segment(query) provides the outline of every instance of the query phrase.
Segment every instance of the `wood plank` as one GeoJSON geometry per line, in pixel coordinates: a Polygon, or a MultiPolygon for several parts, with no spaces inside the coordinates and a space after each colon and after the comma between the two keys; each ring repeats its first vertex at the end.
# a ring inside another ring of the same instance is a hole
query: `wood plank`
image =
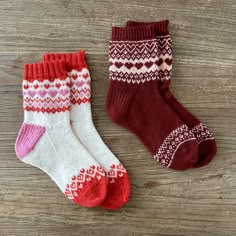
{"type": "Polygon", "coordinates": [[[236,227],[236,164],[235,160],[236,150],[236,55],[236,5],[234,0],[223,1],[217,0],[204,1],[200,0],[178,1],[173,0],[127,1],[99,1],[51,0],[43,1],[17,0],[7,1],[0,0],[0,171],[0,235],[31,235],[122,235],[137,236],[141,235],[178,236],[196,236],[209,235],[222,236],[235,235],[236,227]],[[108,211],[98,208],[88,209],[77,206],[68,201],[49,177],[38,169],[25,164],[16,159],[14,151],[14,142],[23,119],[21,87],[24,63],[31,63],[42,60],[42,53],[53,52],[72,52],[85,48],[92,77],[93,116],[95,125],[107,145],[126,167],[131,178],[132,195],[128,204],[116,212],[108,211]],[[111,122],[105,111],[106,98],[108,87],[108,46],[112,25],[124,25],[126,20],[150,21],[170,18],[170,29],[174,45],[174,67],[171,91],[187,108],[207,125],[216,137],[218,152],[216,158],[208,165],[202,168],[179,172],[166,169],[154,161],[143,145],[133,134],[111,122]]]}

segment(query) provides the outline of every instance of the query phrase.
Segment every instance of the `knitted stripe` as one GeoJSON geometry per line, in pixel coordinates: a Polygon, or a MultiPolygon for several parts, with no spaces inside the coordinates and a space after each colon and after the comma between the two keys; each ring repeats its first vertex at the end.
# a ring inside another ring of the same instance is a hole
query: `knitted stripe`
{"type": "Polygon", "coordinates": [[[47,113],[65,112],[65,111],[70,109],[70,80],[67,75],[65,68],[65,61],[54,61],[52,62],[39,63],[31,64],[26,64],[25,67],[23,85],[23,104],[24,110],[29,111],[47,113]]]}
{"type": "Polygon", "coordinates": [[[133,41],[142,40],[152,39],[155,38],[155,33],[152,27],[144,26],[145,27],[139,26],[135,27],[112,27],[112,33],[111,40],[114,41],[120,41],[125,40],[125,41],[129,40],[133,41]]]}
{"type": "Polygon", "coordinates": [[[144,27],[145,26],[151,26],[155,28],[155,32],[158,37],[160,35],[161,36],[170,34],[169,33],[168,29],[169,21],[170,20],[161,20],[163,21],[155,22],[141,22],[131,21],[127,21],[126,24],[128,27],[140,26],[144,27]]]}
{"type": "Polygon", "coordinates": [[[84,68],[88,68],[85,58],[85,53],[83,50],[76,53],[67,53],[49,54],[44,54],[43,57],[43,61],[46,61],[61,60],[65,61],[66,65],[66,69],[67,71],[71,71],[73,69],[80,71],[84,68]]]}

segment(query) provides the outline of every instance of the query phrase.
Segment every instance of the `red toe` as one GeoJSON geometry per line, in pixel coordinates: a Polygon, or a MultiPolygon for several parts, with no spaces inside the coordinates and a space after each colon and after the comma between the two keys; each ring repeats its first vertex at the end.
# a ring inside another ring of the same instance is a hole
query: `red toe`
{"type": "Polygon", "coordinates": [[[75,203],[85,207],[94,207],[100,205],[102,201],[103,203],[105,196],[106,198],[107,190],[107,182],[105,174],[101,167],[99,167],[91,166],[89,169],[85,170],[86,169],[81,169],[79,175],[75,176],[72,177],[71,182],[71,183],[66,185],[65,195],[75,203]]]}
{"type": "Polygon", "coordinates": [[[128,174],[122,164],[120,164],[116,166],[112,165],[110,170],[108,173],[108,178],[107,195],[105,199],[100,206],[101,207],[110,210],[116,210],[120,208],[125,204],[128,202],[130,195],[130,180],[128,174]]]}

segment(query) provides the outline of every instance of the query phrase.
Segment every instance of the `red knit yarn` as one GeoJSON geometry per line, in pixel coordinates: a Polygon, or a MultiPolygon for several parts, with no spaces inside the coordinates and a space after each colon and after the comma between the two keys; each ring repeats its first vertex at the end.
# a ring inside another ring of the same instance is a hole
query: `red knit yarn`
{"type": "Polygon", "coordinates": [[[126,26],[136,27],[140,26],[142,28],[146,26],[149,27],[153,27],[156,35],[158,46],[159,58],[159,77],[161,80],[159,84],[160,93],[166,102],[171,108],[189,128],[194,134],[198,142],[199,154],[198,160],[193,167],[201,167],[208,164],[211,160],[215,157],[217,149],[215,139],[207,127],[198,119],[187,110],[174,96],[169,89],[169,85],[172,74],[172,41],[168,29],[169,20],[164,20],[157,22],[142,22],[128,21],[126,26]]]}
{"type": "Polygon", "coordinates": [[[169,107],[165,102],[160,93],[157,89],[156,84],[158,81],[158,58],[157,54],[158,50],[157,43],[154,30],[150,27],[144,27],[131,27],[125,28],[117,27],[113,28],[112,35],[112,39],[109,50],[109,65],[110,85],[107,98],[107,112],[114,122],[128,129],[137,135],[154,157],[157,160],[164,166],[179,170],[190,168],[197,160],[198,153],[196,140],[193,135],[187,127],[169,107]]]}

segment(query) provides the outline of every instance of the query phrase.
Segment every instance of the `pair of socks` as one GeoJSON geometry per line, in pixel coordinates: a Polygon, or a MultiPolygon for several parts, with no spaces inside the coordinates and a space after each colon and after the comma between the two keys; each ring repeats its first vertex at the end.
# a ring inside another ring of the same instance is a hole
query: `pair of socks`
{"type": "Polygon", "coordinates": [[[157,160],[163,165],[178,170],[184,170],[193,167],[200,167],[206,165],[212,160],[216,153],[216,144],[213,136],[205,125],[180,104],[169,90],[169,86],[172,76],[172,41],[168,29],[168,20],[157,22],[140,22],[128,21],[125,27],[113,27],[109,50],[109,73],[110,85],[107,98],[107,113],[114,122],[132,131],[144,144],[156,160],[157,160]]]}
{"type": "Polygon", "coordinates": [[[24,162],[40,168],[51,177],[65,195],[75,203],[87,207],[92,207],[99,206],[106,209],[114,210],[120,208],[129,200],[130,192],[130,183],[128,173],[124,167],[103,142],[93,124],[91,110],[91,81],[89,71],[85,59],[85,54],[83,50],[77,53],[67,54],[44,54],[42,63],[26,64],[24,68],[23,95],[24,121],[18,135],[15,146],[15,150],[18,158],[24,162]]]}

